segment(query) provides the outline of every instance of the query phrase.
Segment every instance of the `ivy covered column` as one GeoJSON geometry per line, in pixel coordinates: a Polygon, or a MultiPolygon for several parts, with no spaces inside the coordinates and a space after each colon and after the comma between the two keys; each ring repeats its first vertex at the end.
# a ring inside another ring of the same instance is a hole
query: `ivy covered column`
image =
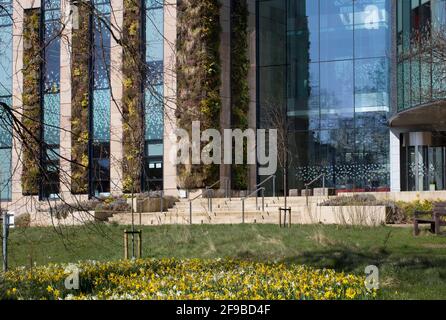
{"type": "MultiPolygon", "coordinates": [[[[231,0],[231,69],[231,75],[230,79],[232,126],[233,129],[240,129],[243,131],[249,128],[249,112],[250,96],[248,78],[250,63],[248,53],[248,18],[249,14],[247,0],[231,0]]],[[[247,150],[247,145],[244,141],[245,164],[232,165],[232,187],[236,190],[247,190],[249,186],[248,180],[249,174],[248,164],[246,164],[247,150]]]]}
{"type": "Polygon", "coordinates": [[[89,147],[89,112],[90,98],[89,94],[90,78],[91,36],[90,38],[91,22],[91,9],[85,2],[79,2],[78,9],[79,15],[78,28],[72,30],[72,64],[71,77],[72,91],[71,150],[72,165],[71,166],[71,190],[73,194],[88,194],[89,170],[89,155],[88,151],[89,147]]]}
{"type": "Polygon", "coordinates": [[[145,64],[142,58],[142,13],[144,9],[141,0],[124,0],[124,7],[123,32],[123,61],[122,59],[123,85],[122,114],[123,120],[123,161],[122,165],[123,173],[123,191],[126,193],[136,192],[137,193],[141,191],[141,168],[144,151],[144,143],[143,132],[144,126],[142,104],[142,82],[145,64]]]}
{"type": "MultiPolygon", "coordinates": [[[[177,33],[177,107],[176,114],[178,127],[187,130],[191,136],[192,121],[201,121],[201,131],[211,128],[219,130],[220,126],[221,99],[220,95],[221,77],[220,52],[220,25],[219,21],[220,9],[220,4],[218,0],[180,0],[178,4],[177,33]]],[[[193,189],[202,188],[217,181],[219,177],[219,165],[203,165],[179,165],[177,169],[178,183],[181,188],[193,189]]]]}
{"type": "Polygon", "coordinates": [[[23,92],[22,96],[23,106],[23,112],[22,121],[25,128],[23,131],[22,148],[23,152],[22,157],[23,166],[21,179],[22,183],[22,191],[23,195],[38,195],[39,191],[40,177],[41,172],[40,167],[40,158],[41,132],[42,128],[41,121],[42,116],[40,90],[40,68],[42,60],[41,53],[40,26],[40,8],[24,9],[23,32],[23,92]]]}

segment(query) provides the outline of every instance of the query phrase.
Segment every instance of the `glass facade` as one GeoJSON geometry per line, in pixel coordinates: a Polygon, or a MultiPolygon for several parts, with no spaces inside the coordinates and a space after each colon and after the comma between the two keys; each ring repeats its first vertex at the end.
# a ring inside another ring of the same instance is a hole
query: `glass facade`
{"type": "Polygon", "coordinates": [[[397,55],[398,59],[397,74],[397,111],[402,111],[418,105],[425,104],[440,99],[446,98],[446,80],[444,77],[443,63],[436,53],[435,44],[440,42],[442,37],[438,38],[438,33],[444,33],[446,24],[446,0],[397,0],[397,55]],[[434,45],[431,46],[431,40],[434,45]]]}
{"type": "Polygon", "coordinates": [[[145,45],[146,73],[144,90],[145,146],[145,153],[143,169],[143,191],[163,190],[163,161],[164,109],[164,70],[164,32],[163,28],[164,18],[164,13],[163,2],[158,0],[145,0],[146,7],[145,14],[145,45]]]}
{"type": "Polygon", "coordinates": [[[289,189],[300,189],[324,172],[326,176],[326,186],[342,191],[383,191],[389,189],[389,131],[387,123],[389,106],[390,0],[257,0],[258,20],[258,125],[262,128],[274,127],[267,117],[266,108],[282,108],[288,121],[289,161],[289,189]]]}
{"type": "Polygon", "coordinates": [[[45,199],[50,198],[57,198],[60,190],[59,182],[60,134],[60,47],[61,14],[60,0],[44,0],[43,5],[42,24],[43,28],[44,60],[42,72],[42,95],[43,99],[42,114],[43,129],[42,136],[41,164],[43,169],[42,176],[40,196],[45,199]]]}
{"type": "MultiPolygon", "coordinates": [[[[0,0],[0,102],[4,103],[12,108],[12,68],[13,64],[12,59],[13,55],[12,50],[12,0],[0,0]]],[[[12,135],[11,130],[12,128],[11,119],[8,113],[5,109],[0,107],[0,200],[11,200],[11,163],[12,141],[12,135]]]]}
{"type": "Polygon", "coordinates": [[[91,85],[90,118],[90,187],[90,194],[97,197],[103,194],[108,194],[110,190],[110,110],[111,99],[110,84],[110,63],[111,37],[110,30],[106,27],[110,25],[110,2],[106,0],[93,0],[95,11],[93,18],[93,28],[92,32],[93,42],[92,71],[93,76],[91,85]]]}

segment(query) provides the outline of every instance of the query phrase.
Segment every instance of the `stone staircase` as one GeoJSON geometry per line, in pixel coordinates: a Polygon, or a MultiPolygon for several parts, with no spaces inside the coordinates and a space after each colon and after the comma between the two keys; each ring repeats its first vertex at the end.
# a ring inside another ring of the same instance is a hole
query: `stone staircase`
{"type": "MultiPolygon", "coordinates": [[[[204,198],[199,198],[192,201],[192,224],[239,224],[243,222],[242,207],[242,198],[236,198],[228,199],[220,198],[216,198],[212,199],[212,211],[208,207],[208,199],[204,198]]],[[[244,223],[278,224],[279,214],[278,216],[279,208],[284,206],[284,198],[272,197],[265,197],[264,204],[264,211],[262,208],[262,197],[257,198],[253,197],[245,200],[244,223]]],[[[167,210],[167,212],[147,213],[135,213],[134,218],[135,223],[139,225],[140,219],[142,225],[188,224],[190,224],[191,219],[190,210],[190,201],[187,199],[182,199],[175,203],[174,207],[167,210]]],[[[327,199],[329,197],[308,197],[308,207],[305,197],[289,197],[287,200],[287,206],[292,207],[292,216],[301,216],[307,213],[310,208],[316,208],[319,203],[327,199]]],[[[112,215],[108,222],[124,225],[131,225],[131,214],[125,213],[112,215]]]]}

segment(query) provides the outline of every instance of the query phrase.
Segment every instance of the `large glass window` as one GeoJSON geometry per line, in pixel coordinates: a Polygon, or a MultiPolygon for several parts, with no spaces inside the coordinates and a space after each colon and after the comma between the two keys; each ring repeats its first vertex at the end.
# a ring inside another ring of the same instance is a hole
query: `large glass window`
{"type": "Polygon", "coordinates": [[[146,79],[144,88],[145,108],[145,153],[143,169],[143,191],[163,190],[163,159],[164,111],[164,30],[163,26],[164,22],[164,10],[162,2],[151,0],[145,0],[146,7],[145,12],[145,59],[147,67],[146,72],[146,79]]]}
{"type": "Polygon", "coordinates": [[[320,55],[321,61],[325,61],[349,59],[353,59],[353,23],[354,19],[353,8],[353,0],[324,0],[319,2],[320,4],[320,55]]]}
{"type": "Polygon", "coordinates": [[[385,0],[356,0],[354,6],[354,32],[355,54],[355,58],[364,58],[388,56],[390,52],[388,52],[390,37],[390,17],[388,17],[389,11],[389,1],[385,0]]]}
{"type": "Polygon", "coordinates": [[[42,198],[57,198],[60,190],[59,184],[60,180],[59,175],[59,167],[60,123],[60,37],[61,23],[60,0],[45,0],[43,3],[42,23],[44,32],[43,37],[44,58],[42,91],[43,95],[42,117],[43,127],[41,158],[41,164],[43,169],[40,194],[42,198]]]}
{"type": "Polygon", "coordinates": [[[431,43],[441,41],[438,37],[438,31],[443,32],[446,24],[446,1],[442,0],[397,0],[397,55],[398,60],[397,73],[397,85],[398,89],[397,102],[397,111],[402,111],[409,108],[434,101],[438,99],[443,99],[446,95],[446,83],[444,80],[444,69],[441,62],[437,58],[435,46],[431,46],[431,43]]]}
{"type": "MultiPolygon", "coordinates": [[[[12,4],[11,0],[0,0],[0,102],[6,104],[7,108],[12,107],[12,21],[11,17],[12,13],[12,4]]],[[[0,200],[11,200],[11,163],[12,141],[12,127],[10,115],[5,108],[0,107],[0,200]]]]}
{"type": "Polygon", "coordinates": [[[289,176],[290,189],[302,189],[306,183],[325,172],[327,185],[341,191],[357,190],[384,191],[389,189],[389,151],[387,118],[389,111],[390,0],[269,0],[258,0],[258,84],[258,127],[271,128],[266,108],[285,108],[288,122],[291,154],[289,176]]]}
{"type": "Polygon", "coordinates": [[[95,13],[93,16],[93,49],[92,66],[93,70],[92,89],[92,96],[90,112],[91,117],[90,130],[91,137],[90,142],[90,195],[97,197],[103,195],[107,195],[110,191],[110,106],[111,102],[110,83],[110,68],[111,36],[109,28],[110,22],[110,5],[109,1],[99,0],[94,0],[95,13]]]}

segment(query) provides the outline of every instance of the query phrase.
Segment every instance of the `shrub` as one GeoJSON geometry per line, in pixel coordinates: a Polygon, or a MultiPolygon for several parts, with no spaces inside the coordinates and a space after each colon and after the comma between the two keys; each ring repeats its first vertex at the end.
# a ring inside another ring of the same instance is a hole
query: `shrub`
{"type": "Polygon", "coordinates": [[[330,199],[325,201],[320,204],[322,206],[385,206],[389,208],[386,220],[386,223],[391,224],[397,224],[412,223],[414,215],[416,211],[432,211],[434,204],[438,201],[428,200],[417,200],[410,202],[387,200],[377,200],[373,195],[359,194],[360,195],[346,196],[342,196],[330,199]]]}
{"type": "Polygon", "coordinates": [[[31,222],[31,217],[29,213],[24,213],[26,214],[17,215],[19,216],[14,217],[14,221],[15,227],[20,228],[26,228],[30,226],[31,222]]]}

